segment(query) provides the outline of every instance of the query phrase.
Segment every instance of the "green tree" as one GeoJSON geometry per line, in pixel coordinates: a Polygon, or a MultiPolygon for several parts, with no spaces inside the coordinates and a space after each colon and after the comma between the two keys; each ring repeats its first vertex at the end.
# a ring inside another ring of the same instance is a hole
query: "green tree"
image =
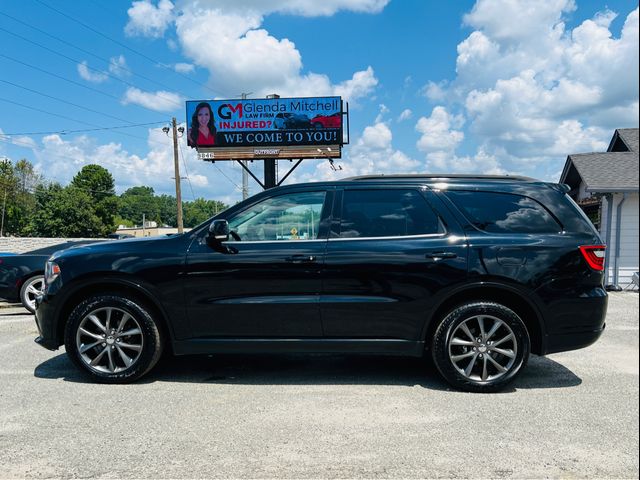
{"type": "Polygon", "coordinates": [[[146,220],[151,221],[161,222],[160,209],[152,187],[142,186],[136,186],[128,189],[119,197],[117,214],[124,219],[134,222],[134,224],[142,224],[143,213],[146,220]]]}
{"type": "Polygon", "coordinates": [[[19,160],[14,167],[9,159],[0,162],[0,199],[2,211],[2,235],[24,235],[29,219],[36,207],[35,198],[32,191],[42,182],[42,176],[36,172],[32,164],[26,159],[19,160]]]}
{"type": "Polygon", "coordinates": [[[206,200],[202,198],[198,198],[191,202],[184,202],[183,207],[183,222],[185,227],[192,228],[208,219],[227,208],[227,206],[221,202],[213,200],[206,200]]]}
{"type": "Polygon", "coordinates": [[[96,216],[101,220],[102,224],[100,231],[102,237],[114,231],[116,226],[114,217],[118,210],[118,202],[115,193],[115,183],[113,177],[109,171],[103,167],[94,164],[90,164],[83,167],[72,179],[71,186],[83,191],[89,195],[91,199],[91,206],[96,216]]]}
{"type": "Polygon", "coordinates": [[[32,216],[26,230],[31,236],[50,237],[99,237],[103,235],[104,224],[91,208],[86,207],[92,203],[92,197],[84,190],[72,185],[64,188],[58,183],[38,186],[35,193],[36,205],[36,210],[32,216]]]}

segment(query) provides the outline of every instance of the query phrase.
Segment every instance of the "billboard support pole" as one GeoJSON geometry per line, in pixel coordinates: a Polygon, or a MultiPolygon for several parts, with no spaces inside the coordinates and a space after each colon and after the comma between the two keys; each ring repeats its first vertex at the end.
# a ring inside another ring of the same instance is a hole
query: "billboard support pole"
{"type": "Polygon", "coordinates": [[[245,171],[264,189],[266,189],[265,185],[255,176],[242,160],[236,160],[244,170],[245,171]]]}
{"type": "Polygon", "coordinates": [[[264,159],[264,189],[272,188],[277,186],[276,171],[276,159],[264,159]]]}
{"type": "Polygon", "coordinates": [[[304,159],[298,159],[297,163],[293,166],[279,182],[277,182],[277,186],[280,186],[286,179],[298,166],[302,161],[304,159]]]}

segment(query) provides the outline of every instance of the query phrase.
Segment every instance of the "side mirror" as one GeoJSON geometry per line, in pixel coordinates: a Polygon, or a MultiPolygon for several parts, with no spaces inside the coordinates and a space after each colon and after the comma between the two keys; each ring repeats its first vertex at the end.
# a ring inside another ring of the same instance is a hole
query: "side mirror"
{"type": "Polygon", "coordinates": [[[229,240],[229,225],[227,220],[221,219],[217,219],[212,222],[209,227],[209,239],[217,243],[221,243],[229,240]]]}
{"type": "Polygon", "coordinates": [[[210,224],[206,240],[208,245],[214,250],[226,254],[233,254],[238,253],[238,250],[232,246],[223,245],[223,243],[229,240],[230,233],[228,221],[220,218],[219,220],[215,220],[210,224]]]}

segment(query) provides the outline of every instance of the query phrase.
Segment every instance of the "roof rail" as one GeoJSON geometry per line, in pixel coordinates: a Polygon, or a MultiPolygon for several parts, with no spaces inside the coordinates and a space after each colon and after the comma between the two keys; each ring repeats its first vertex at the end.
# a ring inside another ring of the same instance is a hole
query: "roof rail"
{"type": "Polygon", "coordinates": [[[453,179],[484,180],[499,180],[522,181],[536,181],[535,179],[528,177],[516,175],[487,175],[465,174],[390,174],[388,175],[382,174],[376,175],[367,175],[350,177],[342,179],[342,181],[358,181],[381,180],[416,180],[423,179],[427,180],[438,179],[453,179]]]}

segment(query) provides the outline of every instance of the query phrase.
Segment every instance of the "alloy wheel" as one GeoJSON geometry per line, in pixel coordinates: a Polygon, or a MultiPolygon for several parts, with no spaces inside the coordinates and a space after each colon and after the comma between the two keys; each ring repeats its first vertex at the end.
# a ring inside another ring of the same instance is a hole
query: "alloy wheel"
{"type": "Polygon", "coordinates": [[[36,296],[42,293],[44,286],[44,278],[41,276],[37,276],[27,281],[24,292],[22,300],[26,308],[34,313],[36,306],[36,296]]]}
{"type": "Polygon", "coordinates": [[[507,323],[496,317],[489,315],[476,315],[462,321],[453,331],[448,342],[449,359],[458,372],[466,378],[475,382],[488,382],[496,380],[508,373],[514,364],[518,353],[516,336],[507,323]]]}
{"type": "Polygon", "coordinates": [[[129,313],[122,309],[114,307],[102,307],[94,310],[87,314],[81,321],[76,332],[76,347],[80,358],[89,369],[102,373],[111,374],[121,372],[130,368],[138,361],[143,350],[144,338],[140,323],[129,313]]]}

